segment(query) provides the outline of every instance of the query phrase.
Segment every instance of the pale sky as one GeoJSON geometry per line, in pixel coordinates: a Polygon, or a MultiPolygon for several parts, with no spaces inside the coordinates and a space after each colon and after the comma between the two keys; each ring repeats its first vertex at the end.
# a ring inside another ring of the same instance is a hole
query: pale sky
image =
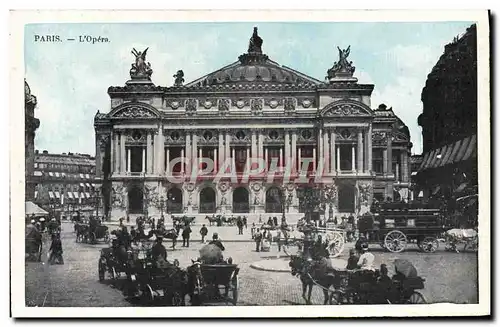
{"type": "Polygon", "coordinates": [[[53,153],[72,152],[95,154],[95,144],[93,120],[96,111],[109,112],[110,104],[107,92],[108,86],[122,86],[129,79],[129,70],[135,58],[130,52],[133,47],[140,51],[149,46],[147,60],[151,63],[153,71],[152,80],[156,85],[171,86],[174,80],[173,76],[177,70],[182,69],[187,83],[237,60],[238,56],[245,52],[254,26],[258,26],[260,35],[263,40],[263,50],[272,60],[323,81],[327,71],[338,58],[337,46],[344,48],[351,46],[350,58],[356,68],[354,76],[362,83],[375,84],[372,100],[372,109],[385,102],[409,127],[413,144],[412,153],[422,153],[421,129],[417,123],[417,117],[422,111],[421,92],[428,74],[443,52],[445,44],[450,43],[454,37],[462,34],[473,22],[389,23],[254,23],[179,23],[123,24],[53,24],[27,25],[25,31],[25,57],[26,77],[33,94],[39,99],[35,114],[41,121],[35,140],[35,148],[53,153]],[[35,42],[35,35],[59,34],[64,42],[48,43],[35,42]],[[91,44],[78,42],[79,36],[106,36],[111,42],[91,44]],[[65,41],[74,37],[77,41],[65,41]]]}

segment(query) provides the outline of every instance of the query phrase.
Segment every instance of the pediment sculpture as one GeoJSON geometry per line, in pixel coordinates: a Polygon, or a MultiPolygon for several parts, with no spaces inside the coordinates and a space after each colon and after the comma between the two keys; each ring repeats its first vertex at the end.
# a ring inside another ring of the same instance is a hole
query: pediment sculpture
{"type": "Polygon", "coordinates": [[[126,118],[153,118],[157,116],[152,111],[142,107],[136,106],[130,106],[123,109],[116,113],[113,117],[126,118]]]}
{"type": "Polygon", "coordinates": [[[131,52],[135,57],[135,63],[132,64],[132,68],[130,70],[130,75],[132,79],[147,79],[149,80],[153,72],[151,68],[151,64],[148,62],[146,62],[146,56],[148,48],[143,51],[137,51],[134,47],[131,52]]]}

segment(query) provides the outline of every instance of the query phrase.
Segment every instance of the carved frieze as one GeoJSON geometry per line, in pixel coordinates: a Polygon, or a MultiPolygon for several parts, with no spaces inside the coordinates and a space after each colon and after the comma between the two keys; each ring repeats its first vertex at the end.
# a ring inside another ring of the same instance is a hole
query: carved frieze
{"type": "Polygon", "coordinates": [[[185,140],[184,134],[176,130],[164,130],[164,134],[166,143],[184,144],[185,140]]]}
{"type": "Polygon", "coordinates": [[[336,129],[335,134],[337,140],[352,140],[356,139],[357,135],[354,129],[344,128],[340,129],[336,129]]]}
{"type": "Polygon", "coordinates": [[[118,185],[111,188],[111,202],[113,208],[118,208],[122,209],[126,207],[126,189],[122,186],[124,185],[118,185]]]}
{"type": "Polygon", "coordinates": [[[218,102],[218,110],[221,112],[225,112],[229,111],[229,100],[227,99],[219,99],[218,102]]]}
{"type": "Polygon", "coordinates": [[[278,99],[274,98],[267,98],[265,99],[264,100],[264,105],[269,107],[272,109],[274,109],[281,105],[283,105],[284,101],[284,99],[282,98],[278,99]]]}
{"type": "Polygon", "coordinates": [[[302,99],[299,99],[298,104],[299,102],[299,105],[306,109],[311,107],[315,105],[315,99],[313,98],[306,98],[302,99]]]}
{"type": "Polygon", "coordinates": [[[123,103],[123,99],[119,98],[115,98],[111,99],[111,108],[115,108],[122,104],[123,103]]]}
{"type": "Polygon", "coordinates": [[[287,98],[285,99],[284,100],[284,109],[286,112],[293,111],[295,110],[296,106],[296,99],[292,98],[287,98]]]}
{"type": "Polygon", "coordinates": [[[197,109],[198,103],[196,99],[187,99],[186,102],[185,107],[186,105],[186,112],[188,115],[192,115],[197,109]]]}
{"type": "Polygon", "coordinates": [[[152,112],[152,111],[142,107],[134,105],[131,105],[117,112],[113,117],[122,118],[155,118],[156,114],[152,112]]]}
{"type": "Polygon", "coordinates": [[[232,99],[232,106],[236,106],[237,108],[241,109],[247,106],[250,106],[250,99],[246,98],[242,98],[238,99],[232,99]]]}
{"type": "Polygon", "coordinates": [[[173,110],[176,110],[181,107],[184,107],[185,104],[185,100],[183,99],[165,99],[165,105],[173,110]]]}
{"type": "Polygon", "coordinates": [[[101,151],[105,151],[106,147],[108,144],[110,139],[110,135],[108,134],[98,134],[98,142],[99,148],[101,151]]]}
{"type": "Polygon", "coordinates": [[[387,133],[383,131],[373,131],[372,134],[372,140],[373,144],[385,144],[387,140],[387,133]]]}
{"type": "Polygon", "coordinates": [[[358,188],[359,200],[361,205],[368,205],[370,200],[372,191],[372,187],[371,183],[367,182],[358,182],[358,188]]]}
{"type": "Polygon", "coordinates": [[[263,106],[263,102],[264,102],[262,98],[258,98],[260,99],[252,99],[251,102],[251,110],[253,114],[261,114],[262,112],[263,106]]]}
{"type": "Polygon", "coordinates": [[[355,106],[351,104],[339,104],[329,109],[325,114],[325,116],[356,116],[363,115],[365,114],[363,110],[357,106],[355,106]]]}

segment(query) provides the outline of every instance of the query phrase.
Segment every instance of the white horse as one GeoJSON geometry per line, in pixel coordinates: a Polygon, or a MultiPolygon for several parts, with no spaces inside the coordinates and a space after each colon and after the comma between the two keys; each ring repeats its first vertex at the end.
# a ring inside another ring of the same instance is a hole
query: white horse
{"type": "Polygon", "coordinates": [[[459,244],[464,244],[463,252],[468,247],[474,250],[476,250],[478,246],[478,232],[473,229],[462,229],[454,228],[456,229],[451,229],[445,232],[444,236],[444,240],[446,243],[446,250],[453,251],[460,253],[456,246],[459,244]]]}

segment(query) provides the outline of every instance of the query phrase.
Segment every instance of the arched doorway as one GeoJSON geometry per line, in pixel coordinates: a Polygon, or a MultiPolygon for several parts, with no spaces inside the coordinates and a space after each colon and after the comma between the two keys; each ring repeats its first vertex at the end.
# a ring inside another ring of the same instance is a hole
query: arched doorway
{"type": "Polygon", "coordinates": [[[137,185],[131,185],[128,191],[128,207],[129,213],[135,214],[139,213],[143,213],[143,200],[144,202],[143,193],[143,189],[141,186],[137,185]]]}
{"type": "Polygon", "coordinates": [[[267,190],[266,194],[266,198],[265,209],[266,213],[282,213],[283,211],[282,198],[282,191],[277,187],[271,187],[267,190]]]}
{"type": "Polygon", "coordinates": [[[339,212],[344,213],[354,213],[355,211],[355,196],[356,190],[354,186],[349,184],[340,184],[338,187],[338,206],[339,212]]]}
{"type": "Polygon", "coordinates": [[[249,213],[249,193],[247,189],[243,187],[239,187],[234,190],[233,195],[233,212],[236,213],[249,213]]]}
{"type": "Polygon", "coordinates": [[[200,193],[200,207],[199,212],[202,213],[215,213],[216,211],[216,194],[214,190],[210,187],[205,187],[200,193]]]}
{"type": "Polygon", "coordinates": [[[179,188],[175,187],[172,187],[167,193],[167,213],[182,213],[183,211],[183,197],[182,192],[179,188]]]}

